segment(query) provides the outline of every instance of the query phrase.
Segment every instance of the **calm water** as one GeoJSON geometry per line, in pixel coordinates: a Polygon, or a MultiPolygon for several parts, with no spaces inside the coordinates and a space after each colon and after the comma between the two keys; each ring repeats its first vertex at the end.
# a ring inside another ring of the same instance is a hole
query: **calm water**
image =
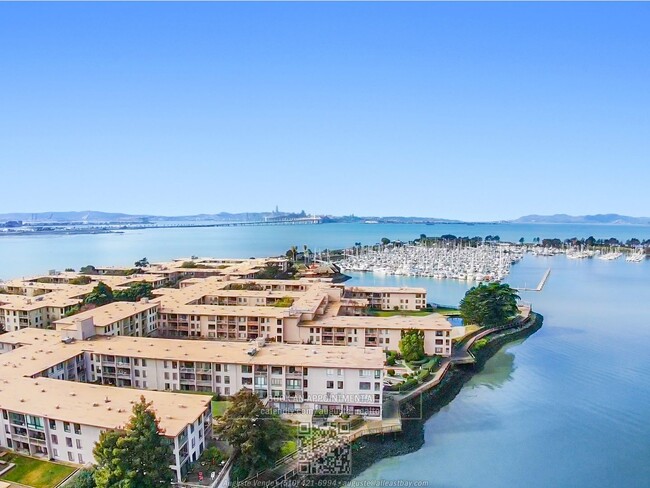
{"type": "MultiPolygon", "coordinates": [[[[360,479],[429,480],[434,487],[650,487],[650,272],[650,261],[639,264],[593,260],[568,260],[564,257],[544,258],[527,257],[514,267],[509,280],[514,286],[536,285],[546,268],[552,267],[552,274],[543,292],[523,295],[545,318],[544,327],[526,341],[508,346],[487,363],[484,371],[471,380],[451,403],[425,423],[425,446],[411,455],[382,460],[360,475],[360,479]]],[[[18,237],[0,237],[0,279],[88,264],[129,264],[145,255],[152,261],[193,254],[240,257],[281,254],[292,245],[308,245],[313,249],[347,246],[359,241],[370,245],[385,236],[394,239],[412,239],[420,234],[499,235],[504,239],[584,236],[650,239],[650,227],[623,226],[513,225],[438,226],[333,224],[316,226],[149,230],[110,235],[18,237]]],[[[467,284],[451,281],[355,274],[352,283],[425,286],[432,302],[456,305],[467,289],[467,284]]]]}
{"type": "MultiPolygon", "coordinates": [[[[538,258],[529,256],[515,266],[509,280],[514,285],[537,282],[549,266],[553,271],[542,293],[528,293],[523,297],[545,316],[544,327],[531,337],[502,350],[486,364],[484,371],[473,378],[452,402],[426,422],[424,447],[412,454],[380,461],[360,475],[358,479],[429,480],[434,487],[650,487],[650,273],[650,261],[639,264],[593,260],[568,260],[564,257],[538,258]]],[[[433,282],[427,287],[431,294],[430,300],[451,303],[460,299],[464,291],[458,283],[433,282]]],[[[395,283],[424,285],[422,280],[401,278],[395,283]]],[[[373,283],[371,275],[354,276],[356,282],[373,283]]],[[[387,276],[381,282],[391,284],[387,276]]]]}
{"type": "Polygon", "coordinates": [[[85,265],[131,265],[143,256],[153,261],[185,256],[254,257],[283,254],[292,245],[307,245],[313,250],[348,247],[355,243],[374,244],[384,237],[396,240],[411,240],[422,234],[433,236],[452,234],[459,236],[474,236],[499,235],[501,239],[515,241],[522,237],[530,242],[534,237],[547,238],[593,237],[600,238],[614,237],[624,240],[634,237],[641,239],[650,238],[650,226],[574,225],[488,224],[467,225],[457,224],[423,225],[405,224],[326,224],[322,225],[295,225],[291,226],[155,229],[127,231],[121,234],[112,234],[18,237],[0,236],[0,280],[69,267],[78,268],[85,265]]]}

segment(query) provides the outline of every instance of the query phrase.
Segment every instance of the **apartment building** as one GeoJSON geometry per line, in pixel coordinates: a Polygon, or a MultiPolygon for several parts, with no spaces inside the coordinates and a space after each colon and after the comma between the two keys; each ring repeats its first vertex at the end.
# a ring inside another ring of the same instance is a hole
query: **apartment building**
{"type": "Polygon", "coordinates": [[[211,396],[152,391],[151,389],[117,388],[85,383],[92,380],[91,354],[84,350],[85,343],[70,340],[69,331],[40,331],[25,329],[0,336],[0,343],[6,351],[8,345],[14,348],[0,357],[0,446],[35,456],[80,464],[93,462],[92,450],[102,431],[122,428],[129,420],[133,406],[143,395],[153,406],[160,419],[160,424],[173,446],[173,458],[170,463],[180,481],[187,471],[189,463],[196,461],[205,448],[207,438],[212,435],[212,422],[210,404],[211,396]]]}
{"type": "Polygon", "coordinates": [[[389,287],[366,287],[357,286],[345,288],[345,298],[366,300],[369,307],[382,310],[417,310],[426,308],[426,289],[422,288],[400,287],[401,288],[389,287]]]}
{"type": "Polygon", "coordinates": [[[283,412],[309,412],[320,409],[336,412],[349,412],[373,418],[381,418],[383,369],[384,356],[380,349],[372,348],[345,348],[296,344],[267,344],[261,340],[254,343],[167,339],[114,337],[84,342],[83,349],[90,357],[90,380],[109,385],[171,391],[185,391],[208,392],[229,396],[244,388],[248,388],[283,412]]]}
{"type": "Polygon", "coordinates": [[[398,350],[400,341],[404,331],[413,329],[422,331],[424,335],[424,349],[426,354],[431,355],[450,356],[452,352],[451,323],[439,314],[432,314],[425,316],[418,317],[404,316],[382,317],[352,316],[336,316],[324,318],[318,321],[300,323],[299,327],[301,342],[310,344],[323,345],[377,347],[387,350],[398,350]]]}
{"type": "MultiPolygon", "coordinates": [[[[248,341],[262,338],[270,342],[339,346],[377,347],[387,350],[397,350],[403,331],[411,329],[423,330],[425,338],[425,353],[451,356],[451,323],[443,316],[433,313],[422,317],[412,316],[376,317],[367,315],[375,288],[352,288],[360,298],[343,298],[350,292],[342,286],[319,280],[268,280],[224,281],[214,278],[204,280],[192,279],[181,282],[179,290],[159,289],[159,334],[169,337],[200,337],[230,341],[248,341]]],[[[400,301],[400,310],[414,311],[427,305],[425,289],[381,287],[377,293],[379,300],[386,300],[385,309],[400,301]]]]}
{"type": "Polygon", "coordinates": [[[8,294],[0,294],[0,326],[9,332],[31,327],[36,328],[50,328],[53,322],[62,317],[82,301],[78,298],[73,298],[61,293],[52,293],[47,295],[31,296],[8,294]]]}
{"type": "Polygon", "coordinates": [[[115,302],[61,319],[54,321],[53,325],[59,330],[76,330],[79,322],[91,321],[94,331],[93,335],[110,335],[134,336],[138,337],[152,335],[157,330],[158,302],[151,302],[145,298],[138,302],[115,302]]]}

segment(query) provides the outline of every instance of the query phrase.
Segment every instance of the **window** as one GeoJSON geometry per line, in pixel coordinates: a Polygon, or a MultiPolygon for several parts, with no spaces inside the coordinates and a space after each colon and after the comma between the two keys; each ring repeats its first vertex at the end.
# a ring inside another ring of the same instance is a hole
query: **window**
{"type": "Polygon", "coordinates": [[[359,385],[359,389],[362,390],[370,390],[371,388],[371,383],[369,382],[360,382],[359,385]]]}
{"type": "Polygon", "coordinates": [[[56,421],[51,419],[49,421],[49,428],[52,430],[56,430],[56,421]]]}
{"type": "Polygon", "coordinates": [[[77,449],[81,449],[82,447],[81,441],[80,439],[76,439],[76,445],[77,449]]]}
{"type": "Polygon", "coordinates": [[[74,458],[72,452],[67,452],[68,458],[68,459],[70,462],[74,462],[74,458]]]}
{"type": "Polygon", "coordinates": [[[82,454],[78,454],[79,465],[80,464],[84,464],[83,458],[82,454]]]}
{"type": "Polygon", "coordinates": [[[142,366],[145,367],[147,366],[146,359],[142,359],[142,366]]]}
{"type": "Polygon", "coordinates": [[[226,384],[230,384],[230,377],[228,376],[224,376],[224,383],[226,384]]]}
{"type": "Polygon", "coordinates": [[[58,439],[57,435],[53,435],[51,436],[52,442],[53,444],[57,445],[58,443],[58,439]]]}
{"type": "Polygon", "coordinates": [[[337,374],[338,376],[342,376],[343,374],[343,369],[337,369],[337,374]]]}
{"type": "Polygon", "coordinates": [[[81,435],[81,428],[80,424],[76,424],[75,422],[74,427],[74,431],[76,435],[81,435]]]}
{"type": "Polygon", "coordinates": [[[337,388],[339,389],[343,389],[343,381],[338,381],[337,388]]]}
{"type": "Polygon", "coordinates": [[[169,380],[169,372],[165,372],[164,374],[164,378],[165,380],[169,380]]]}
{"type": "Polygon", "coordinates": [[[334,382],[332,381],[327,381],[327,389],[333,389],[334,387],[334,382]]]}
{"type": "Polygon", "coordinates": [[[332,369],[327,369],[326,372],[327,375],[330,376],[334,374],[334,370],[332,369]]]}
{"type": "Polygon", "coordinates": [[[73,445],[72,438],[68,437],[66,437],[66,443],[67,447],[72,447],[73,445]]]}
{"type": "Polygon", "coordinates": [[[64,431],[68,433],[70,432],[70,423],[68,422],[64,422],[64,431]]]}
{"type": "Polygon", "coordinates": [[[241,368],[242,373],[252,373],[252,366],[248,365],[242,365],[241,368]]]}

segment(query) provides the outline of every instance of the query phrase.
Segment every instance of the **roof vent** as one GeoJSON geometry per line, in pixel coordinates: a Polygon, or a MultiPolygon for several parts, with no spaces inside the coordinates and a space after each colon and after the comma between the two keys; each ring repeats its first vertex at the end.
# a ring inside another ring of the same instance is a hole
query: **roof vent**
{"type": "Polygon", "coordinates": [[[93,407],[97,407],[100,405],[97,403],[93,403],[92,405],[93,407]]]}
{"type": "Polygon", "coordinates": [[[73,397],[77,395],[76,394],[75,392],[71,392],[70,395],[71,396],[73,397]]]}
{"type": "Polygon", "coordinates": [[[105,403],[109,403],[110,401],[109,397],[107,395],[104,400],[105,403]]]}

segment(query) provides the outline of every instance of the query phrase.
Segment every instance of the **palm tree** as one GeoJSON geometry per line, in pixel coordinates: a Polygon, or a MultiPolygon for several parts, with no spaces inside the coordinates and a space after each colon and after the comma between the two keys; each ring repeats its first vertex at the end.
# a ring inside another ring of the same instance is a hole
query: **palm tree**
{"type": "Polygon", "coordinates": [[[291,251],[293,256],[293,260],[294,262],[296,261],[297,251],[297,246],[293,245],[292,247],[291,245],[291,251]]]}
{"type": "Polygon", "coordinates": [[[308,247],[307,245],[303,245],[303,260],[307,265],[308,253],[308,247]]]}

